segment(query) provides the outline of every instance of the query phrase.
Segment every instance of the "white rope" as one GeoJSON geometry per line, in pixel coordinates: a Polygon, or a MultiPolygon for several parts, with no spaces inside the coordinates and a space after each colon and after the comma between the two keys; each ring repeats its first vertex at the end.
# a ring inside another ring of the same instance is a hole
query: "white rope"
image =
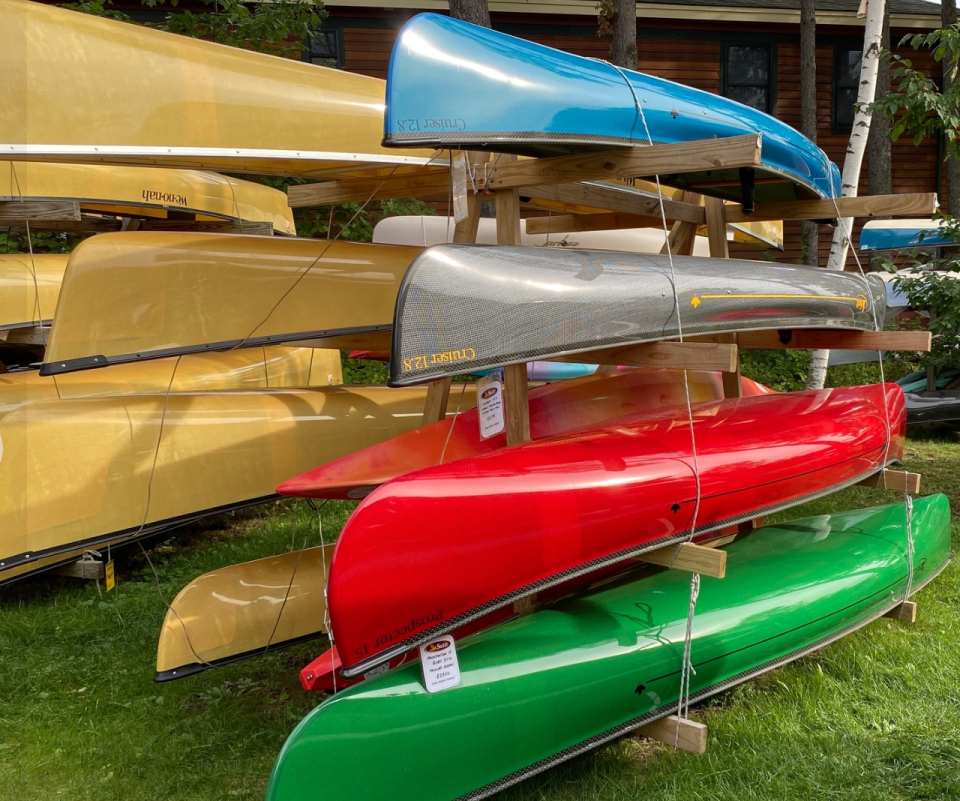
{"type": "MultiPolygon", "coordinates": [[[[675,747],[679,748],[680,732],[679,720],[688,717],[691,679],[695,672],[692,662],[692,626],[700,585],[700,573],[693,573],[691,578],[690,595],[684,642],[680,690],[678,702],[678,723],[675,734],[675,747]]],[[[688,371],[684,368],[683,373],[685,398],[690,435],[696,493],[695,505],[686,543],[694,539],[701,500],[701,487],[695,429],[688,376],[688,371]]],[[[684,342],[680,305],[672,250],[665,212],[661,182],[658,174],[654,176],[657,188],[661,218],[670,270],[679,341],[684,342]]],[[[649,145],[653,147],[653,142],[641,103],[633,86],[620,66],[610,64],[624,80],[631,93],[649,145]]],[[[671,568],[679,553],[679,547],[671,562],[671,568]]]]}
{"type": "MultiPolygon", "coordinates": [[[[915,546],[912,529],[912,517],[913,499],[905,482],[904,490],[906,552],[908,573],[904,597],[904,601],[909,599],[914,579],[914,556],[915,546]]],[[[884,408],[884,420],[886,428],[886,443],[881,472],[883,479],[883,487],[886,488],[886,466],[890,460],[890,450],[892,446],[892,430],[889,406],[885,389],[885,374],[883,352],[878,350],[877,354],[879,366],[884,408]]],[[[837,216],[838,223],[841,227],[861,277],[864,281],[866,295],[870,293],[865,271],[856,249],[853,247],[852,232],[847,226],[846,221],[841,215],[835,196],[832,200],[837,216]]],[[[876,332],[882,331],[882,325],[878,315],[876,304],[870,303],[876,332]]]]}

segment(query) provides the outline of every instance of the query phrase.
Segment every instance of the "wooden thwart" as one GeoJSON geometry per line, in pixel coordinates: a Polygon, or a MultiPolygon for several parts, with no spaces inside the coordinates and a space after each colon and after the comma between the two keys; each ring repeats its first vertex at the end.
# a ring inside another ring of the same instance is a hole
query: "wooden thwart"
{"type": "MultiPolygon", "coordinates": [[[[931,333],[920,331],[863,331],[812,329],[794,329],[778,331],[772,330],[736,333],[736,344],[742,349],[822,349],[915,351],[928,352],[931,346],[931,333]]],[[[713,334],[689,338],[691,342],[720,342],[725,335],[713,334]]]]}
{"type": "Polygon", "coordinates": [[[727,552],[715,547],[707,547],[690,543],[683,543],[668,546],[647,552],[637,557],[637,560],[660,566],[683,570],[690,572],[721,579],[725,576],[727,552]]]}
{"type": "Polygon", "coordinates": [[[920,493],[921,474],[909,472],[892,470],[885,470],[859,482],[859,485],[886,489],[914,494],[920,493]]]}
{"type": "Polygon", "coordinates": [[[651,367],[732,372],[738,369],[738,352],[736,344],[693,342],[655,342],[583,352],[563,356],[549,357],[549,361],[611,365],[625,365],[637,367],[651,367]]]}
{"type": "Polygon", "coordinates": [[[696,754],[704,754],[707,748],[708,729],[706,725],[675,716],[661,718],[638,729],[637,733],[647,738],[696,754]]]}
{"type": "Polygon", "coordinates": [[[883,617],[891,618],[902,622],[915,623],[917,618],[917,603],[910,601],[905,601],[887,612],[883,617]]]}

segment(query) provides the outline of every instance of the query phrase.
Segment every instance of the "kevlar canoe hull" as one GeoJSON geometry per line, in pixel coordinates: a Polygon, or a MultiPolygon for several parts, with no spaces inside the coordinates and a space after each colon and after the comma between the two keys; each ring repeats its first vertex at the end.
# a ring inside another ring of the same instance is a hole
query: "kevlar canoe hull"
{"type": "MultiPolygon", "coordinates": [[[[821,149],[794,129],[775,118],[727,98],[592,59],[577,56],[451,18],[421,13],[403,26],[392,51],[388,72],[383,144],[397,147],[420,146],[479,149],[539,156],[649,144],[672,143],[762,133],[762,152],[756,187],[756,202],[838,197],[841,192],[840,172],[821,149]]],[[[737,201],[743,198],[737,169],[714,170],[661,177],[665,184],[737,201]]]]}
{"type": "Polygon", "coordinates": [[[734,399],[694,405],[695,456],[685,407],[642,412],[538,441],[519,444],[486,455],[421,470],[389,481],[364,499],[347,522],[337,543],[328,589],[330,619],[346,678],[356,676],[412,647],[537,590],[689,537],[693,529],[700,535],[800,503],[860,481],[902,455],[905,426],[904,400],[899,387],[889,384],[734,399]]]}
{"type": "Polygon", "coordinates": [[[468,245],[440,245],[425,250],[410,266],[397,297],[391,359],[391,385],[400,386],[479,370],[601,349],[687,336],[760,330],[818,328],[873,331],[884,318],[887,294],[881,278],[752,261],[570,250],[468,245]]]}
{"type": "MultiPolygon", "coordinates": [[[[141,167],[119,167],[89,164],[63,164],[0,161],[0,201],[68,201],[78,203],[81,214],[133,217],[190,224],[195,221],[220,221],[269,222],[275,234],[295,235],[293,216],[285,193],[264,185],[209,172],[141,167]]],[[[31,227],[52,227],[47,221],[33,221],[31,227]]]]}
{"type": "Polygon", "coordinates": [[[960,421],[960,391],[955,390],[949,391],[940,390],[932,392],[905,393],[907,420],[907,425],[917,425],[941,423],[955,423],[960,421]]]}
{"type": "Polygon", "coordinates": [[[82,398],[161,393],[168,391],[176,393],[242,389],[266,389],[324,387],[343,383],[340,353],[336,350],[271,346],[220,352],[191,354],[180,357],[108,366],[99,370],[83,371],[56,376],[42,376],[34,370],[0,374],[0,417],[27,404],[44,401],[73,400],[82,398]]]}
{"type": "Polygon", "coordinates": [[[68,255],[52,254],[1,254],[0,259],[0,330],[30,327],[47,324],[52,320],[68,260],[68,255]]]}
{"type": "Polygon", "coordinates": [[[41,371],[44,375],[179,354],[300,341],[339,347],[338,336],[390,334],[397,291],[408,266],[420,249],[322,240],[193,233],[130,233],[99,235],[80,244],[71,256],[41,371]]]}
{"type": "MultiPolygon", "coordinates": [[[[169,527],[211,512],[270,499],[279,480],[310,466],[402,433],[421,423],[425,390],[398,393],[383,387],[324,387],[185,392],[94,397],[26,403],[0,417],[0,583],[58,560],[64,561],[79,549],[96,548],[169,527]]],[[[472,406],[472,392],[463,404],[472,406]]]]}
{"type": "MultiPolygon", "coordinates": [[[[507,446],[506,432],[482,440],[476,408],[455,417],[416,429],[399,437],[347,455],[283,482],[276,490],[283,495],[319,498],[359,499],[391,479],[422,469],[494,452],[507,446]]],[[[684,372],[671,370],[632,370],[618,373],[602,373],[582,379],[535,388],[529,391],[530,438],[537,440],[639,411],[686,404],[684,372]]],[[[723,399],[723,389],[720,374],[689,370],[686,375],[692,403],[723,399]]],[[[768,389],[743,377],[740,384],[745,398],[768,393],[768,389]]],[[[455,384],[450,393],[455,397],[459,392],[455,384]]]]}
{"type": "MultiPolygon", "coordinates": [[[[482,798],[676,710],[691,580],[685,572],[667,570],[604,586],[458,643],[460,685],[431,695],[425,691],[419,663],[396,670],[338,694],[310,712],[289,737],[276,762],[267,791],[267,801],[374,800],[387,796],[398,801],[447,801],[482,798]],[[385,779],[371,779],[371,765],[385,779]]],[[[764,527],[728,546],[728,571],[723,581],[703,577],[692,630],[691,701],[697,701],[822,646],[871,621],[903,600],[908,578],[904,504],[895,504],[764,527]]],[[[938,573],[950,558],[950,511],[946,496],[938,495],[915,500],[911,527],[916,548],[913,588],[921,587],[938,573]]]]}
{"type": "Polygon", "coordinates": [[[333,545],[315,547],[228,566],[200,576],[179,592],[166,613],[159,637],[155,681],[172,680],[317,637],[325,631],[324,579],[332,557],[333,545]]]}
{"type": "Polygon", "coordinates": [[[186,168],[224,172],[329,177],[383,170],[394,165],[423,165],[436,155],[433,151],[395,153],[381,147],[385,84],[382,80],[219,44],[32,2],[0,0],[0,73],[6,77],[0,92],[0,151],[6,159],[102,163],[186,168]]]}

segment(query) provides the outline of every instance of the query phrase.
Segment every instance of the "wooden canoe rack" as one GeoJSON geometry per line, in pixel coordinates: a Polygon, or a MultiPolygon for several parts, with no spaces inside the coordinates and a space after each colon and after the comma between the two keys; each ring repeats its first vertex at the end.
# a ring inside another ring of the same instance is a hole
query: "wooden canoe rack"
{"type": "Polygon", "coordinates": [[[673,714],[645,725],[637,730],[637,734],[683,751],[698,754],[704,754],[707,748],[708,726],[673,714]]]}
{"type": "MultiPolygon", "coordinates": [[[[706,225],[711,257],[728,258],[726,227],[730,223],[773,220],[820,220],[840,217],[903,217],[930,216],[938,206],[935,193],[890,195],[760,204],[749,216],[737,205],[685,191],[680,200],[632,195],[618,189],[584,182],[760,165],[760,137],[750,135],[666,145],[642,146],[590,153],[522,160],[514,156],[468,152],[467,159],[475,189],[495,200],[498,245],[521,245],[521,202],[542,200],[577,212],[527,220],[527,233],[606,230],[627,227],[660,227],[666,219],[671,252],[679,255],[691,253],[698,228],[706,225]]],[[[559,361],[721,371],[725,397],[740,397],[739,349],[788,348],[929,351],[932,336],[927,332],[813,330],[754,332],[693,337],[683,340],[602,349],[553,359],[559,361]]],[[[292,208],[448,193],[451,183],[450,167],[433,167],[403,174],[348,179],[289,187],[288,198],[292,208]]],[[[508,445],[531,439],[525,364],[504,368],[504,398],[508,445]]],[[[644,554],[642,561],[723,577],[726,552],[699,545],[683,544],[644,554]]],[[[442,418],[448,405],[450,378],[430,383],[422,423],[426,425],[442,418]]],[[[468,216],[455,227],[454,242],[476,242],[481,197],[468,191],[468,216]]],[[[886,471],[862,483],[867,485],[916,491],[919,475],[886,471]]],[[[513,605],[520,615],[536,609],[536,596],[528,596],[513,605]]]]}

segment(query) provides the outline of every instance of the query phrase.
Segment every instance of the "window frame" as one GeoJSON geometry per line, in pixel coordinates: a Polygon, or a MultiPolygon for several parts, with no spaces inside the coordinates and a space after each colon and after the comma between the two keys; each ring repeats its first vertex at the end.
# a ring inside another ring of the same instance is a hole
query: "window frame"
{"type": "Polygon", "coordinates": [[[730,87],[729,78],[728,55],[730,48],[736,47],[751,48],[766,48],[768,57],[768,80],[767,84],[768,108],[762,111],[776,118],[778,77],[777,72],[777,49],[778,45],[777,41],[762,40],[758,38],[745,38],[725,38],[721,40],[721,60],[720,65],[721,75],[720,86],[722,96],[735,101],[728,93],[730,87]]]}
{"type": "Polygon", "coordinates": [[[852,38],[849,43],[843,42],[833,43],[833,64],[831,108],[831,130],[834,135],[851,134],[853,118],[850,123],[840,123],[838,119],[841,71],[841,54],[852,52],[859,52],[862,60],[863,45],[852,38]]]}
{"type": "MultiPolygon", "coordinates": [[[[336,51],[336,59],[328,59],[335,62],[334,67],[340,69],[344,69],[344,50],[343,31],[339,26],[335,27],[329,27],[321,26],[319,29],[311,33],[311,35],[321,34],[332,36],[336,51]]],[[[309,41],[304,41],[301,53],[301,61],[306,63],[313,64],[312,53],[309,41]]],[[[316,66],[326,66],[321,64],[316,66]]]]}

